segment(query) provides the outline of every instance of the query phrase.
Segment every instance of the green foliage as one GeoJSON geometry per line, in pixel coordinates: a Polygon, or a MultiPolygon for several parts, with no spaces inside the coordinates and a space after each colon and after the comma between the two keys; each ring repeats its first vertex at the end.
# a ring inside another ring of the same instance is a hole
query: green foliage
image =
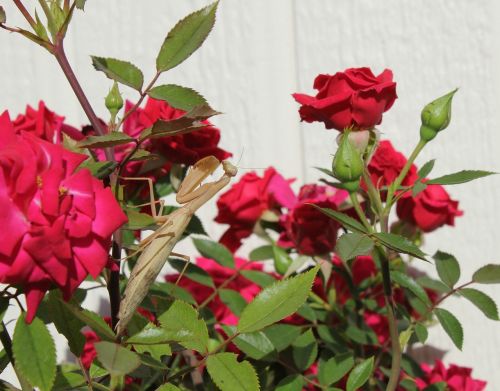
{"type": "Polygon", "coordinates": [[[302,371],[308,368],[313,364],[316,359],[318,352],[318,345],[316,341],[315,337],[311,329],[309,329],[294,340],[293,345],[293,349],[292,354],[294,362],[297,368],[302,371]]]}
{"type": "Polygon", "coordinates": [[[214,260],[222,266],[230,268],[235,268],[235,263],[234,258],[230,251],[223,245],[219,243],[209,240],[203,239],[193,238],[193,243],[200,254],[203,256],[214,260]]]}
{"type": "Polygon", "coordinates": [[[484,315],[490,319],[495,320],[500,320],[499,318],[497,305],[491,297],[479,290],[471,288],[463,288],[459,290],[460,294],[476,306],[480,310],[484,313],[484,315]]]}
{"type": "Polygon", "coordinates": [[[271,245],[263,245],[265,246],[258,247],[252,250],[249,255],[249,260],[256,261],[260,261],[270,259],[274,258],[273,257],[273,246],[271,245]]]}
{"type": "Polygon", "coordinates": [[[31,324],[27,324],[25,320],[25,315],[22,313],[19,317],[16,324],[14,332],[12,348],[15,360],[16,369],[20,372],[25,379],[42,391],[47,391],[51,390],[55,380],[56,374],[56,352],[54,342],[45,324],[39,318],[34,318],[31,324]]]}
{"type": "Polygon", "coordinates": [[[423,344],[425,343],[428,337],[428,332],[427,327],[420,323],[417,323],[415,326],[415,333],[420,343],[421,342],[423,344]]]}
{"type": "Polygon", "coordinates": [[[209,375],[221,391],[256,391],[260,390],[259,381],[255,370],[248,361],[237,362],[237,355],[233,353],[217,353],[219,354],[210,355],[206,362],[209,375]]]}
{"type": "Polygon", "coordinates": [[[366,228],[360,223],[356,220],[349,216],[343,213],[327,208],[322,208],[317,206],[313,204],[309,204],[315,207],[322,212],[322,213],[335,220],[343,226],[348,229],[354,232],[363,233],[367,233],[366,228]]]}
{"type": "Polygon", "coordinates": [[[99,362],[107,369],[112,376],[122,376],[127,374],[138,368],[141,363],[139,356],[135,353],[115,343],[104,341],[94,343],[99,362]]]}
{"type": "Polygon", "coordinates": [[[6,18],[6,14],[4,9],[1,5],[0,8],[0,24],[1,24],[5,23],[7,19],[6,18]]]}
{"type": "MultiPolygon", "coordinates": [[[[276,353],[275,347],[268,337],[262,332],[254,332],[252,333],[246,333],[240,334],[233,339],[233,343],[244,353],[249,357],[253,359],[258,360],[273,358],[275,351],[276,353]]],[[[222,326],[228,336],[233,336],[236,330],[235,326],[222,326]]]]}
{"type": "Polygon", "coordinates": [[[428,181],[425,183],[428,185],[434,184],[447,185],[462,184],[473,180],[492,175],[496,174],[495,172],[476,170],[464,170],[459,172],[442,176],[428,181]]]}
{"type": "Polygon", "coordinates": [[[437,308],[433,311],[441,324],[443,328],[449,336],[457,348],[461,350],[463,343],[463,329],[460,323],[456,317],[452,313],[447,310],[441,308],[437,308]]]}
{"type": "Polygon", "coordinates": [[[205,40],[212,29],[215,22],[215,16],[218,4],[218,1],[189,15],[177,23],[175,27],[169,32],[162,45],[156,61],[156,67],[159,72],[164,72],[178,65],[185,60],[200,47],[205,40]]]}
{"type": "Polygon", "coordinates": [[[99,148],[110,147],[130,143],[134,141],[134,139],[126,134],[121,132],[110,132],[105,135],[99,136],[89,136],[83,140],[78,142],[77,145],[80,148],[99,148]]]}
{"type": "Polygon", "coordinates": [[[473,275],[472,280],[477,283],[486,284],[496,284],[500,283],[500,265],[496,264],[489,264],[482,267],[476,271],[473,275]]]}
{"type": "Polygon", "coordinates": [[[328,360],[320,359],[318,369],[318,378],[319,382],[323,385],[328,386],[335,383],[341,379],[353,368],[354,364],[354,358],[351,352],[347,352],[345,353],[338,354],[333,357],[329,358],[328,360]]]}
{"type": "Polygon", "coordinates": [[[401,286],[411,291],[417,298],[421,300],[424,304],[429,305],[431,304],[429,297],[425,291],[414,279],[403,273],[398,271],[392,271],[391,276],[394,281],[401,286]]]}
{"type": "Polygon", "coordinates": [[[138,67],[128,62],[116,59],[91,56],[93,65],[96,70],[104,72],[107,77],[117,82],[128,86],[139,91],[141,91],[144,80],[142,72],[138,67]]]}
{"type": "Polygon", "coordinates": [[[373,371],[374,357],[369,357],[371,358],[365,360],[356,366],[354,368],[349,375],[347,383],[346,391],[354,391],[358,389],[366,383],[370,377],[373,371]]]}
{"type": "Polygon", "coordinates": [[[77,169],[88,169],[95,178],[102,179],[108,177],[114,170],[118,164],[117,162],[103,161],[95,161],[92,159],[86,159],[77,169]]]}
{"type": "Polygon", "coordinates": [[[373,236],[381,242],[385,246],[394,250],[399,253],[403,253],[408,254],[417,258],[427,261],[425,257],[427,255],[421,251],[417,246],[404,237],[399,235],[388,233],[381,232],[379,233],[374,233],[373,236]]]}
{"type": "Polygon", "coordinates": [[[190,305],[182,301],[176,300],[165,313],[161,314],[158,318],[162,328],[166,331],[167,340],[175,341],[182,345],[188,349],[192,349],[202,353],[207,352],[208,338],[208,332],[207,327],[203,319],[199,319],[197,311],[190,305]]]}
{"type": "Polygon", "coordinates": [[[176,386],[172,384],[165,384],[154,390],[157,391],[180,391],[180,389],[176,386]]]}
{"type": "Polygon", "coordinates": [[[264,272],[253,270],[242,270],[240,273],[242,276],[258,285],[259,286],[263,288],[268,287],[268,286],[273,284],[276,280],[273,276],[264,272]]]}
{"type": "Polygon", "coordinates": [[[219,289],[219,298],[236,316],[240,316],[247,304],[246,300],[243,297],[240,293],[234,290],[228,289],[219,289]]]}
{"type": "Polygon", "coordinates": [[[302,376],[300,375],[290,375],[281,380],[277,385],[275,391],[302,391],[305,381],[304,381],[302,376]]]}
{"type": "Polygon", "coordinates": [[[312,286],[313,281],[319,267],[314,267],[316,268],[292,278],[285,279],[277,282],[261,291],[257,297],[245,308],[238,323],[238,331],[242,333],[249,332],[258,331],[290,315],[298,309],[306,300],[312,286]]]}
{"type": "Polygon", "coordinates": [[[191,110],[197,106],[208,104],[205,98],[193,89],[172,84],[156,86],[148,92],[149,96],[156,99],[165,101],[172,107],[182,110],[187,111],[191,110]]]}
{"type": "Polygon", "coordinates": [[[214,283],[210,275],[205,271],[198,266],[190,262],[183,260],[171,257],[169,260],[169,264],[180,273],[184,272],[183,276],[191,280],[208,287],[213,288],[215,287],[214,283]]]}
{"type": "Polygon", "coordinates": [[[131,230],[135,230],[148,228],[156,225],[155,219],[150,215],[146,213],[142,213],[132,208],[126,208],[125,211],[127,215],[128,221],[124,227],[125,228],[131,230]]]}
{"type": "Polygon", "coordinates": [[[457,283],[460,277],[460,267],[458,262],[454,256],[440,251],[437,251],[433,258],[435,261],[437,271],[440,278],[443,282],[451,288],[457,283]]]}
{"type": "Polygon", "coordinates": [[[283,275],[285,274],[291,265],[292,264],[292,260],[286,251],[282,248],[278,246],[273,246],[273,251],[274,267],[277,273],[283,275]]]}
{"type": "Polygon", "coordinates": [[[101,339],[109,341],[114,341],[115,337],[114,333],[106,322],[102,318],[102,317],[95,313],[81,308],[71,303],[61,302],[65,308],[69,310],[74,316],[92,329],[101,339]]]}
{"type": "Polygon", "coordinates": [[[348,261],[358,256],[363,255],[367,255],[372,251],[374,244],[373,240],[369,236],[355,232],[353,233],[348,233],[341,236],[337,241],[335,249],[336,254],[344,261],[348,261]]]}
{"type": "Polygon", "coordinates": [[[282,351],[292,344],[297,338],[301,334],[302,330],[299,326],[284,324],[276,324],[266,328],[263,332],[271,342],[278,352],[282,351]]]}

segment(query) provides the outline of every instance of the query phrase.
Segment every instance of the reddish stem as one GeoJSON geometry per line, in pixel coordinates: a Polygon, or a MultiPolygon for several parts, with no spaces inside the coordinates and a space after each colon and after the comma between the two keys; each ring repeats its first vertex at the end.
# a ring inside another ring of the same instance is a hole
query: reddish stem
{"type": "Polygon", "coordinates": [[[36,23],[28,11],[24,6],[21,1],[22,0],[13,0],[16,6],[20,11],[33,29],[35,29],[36,23]]]}

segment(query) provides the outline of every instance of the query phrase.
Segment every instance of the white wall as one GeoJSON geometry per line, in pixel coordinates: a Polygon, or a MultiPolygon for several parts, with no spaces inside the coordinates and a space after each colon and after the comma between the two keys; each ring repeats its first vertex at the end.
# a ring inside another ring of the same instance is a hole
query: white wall
{"type": "MultiPolygon", "coordinates": [[[[297,91],[311,93],[313,77],[319,73],[332,73],[352,66],[370,66],[375,72],[391,67],[398,83],[399,100],[385,116],[381,129],[401,151],[409,153],[417,140],[420,111],[424,104],[457,86],[461,88],[455,99],[452,125],[422,153],[419,163],[438,157],[434,174],[444,174],[466,168],[479,168],[500,171],[499,90],[499,38],[500,3],[494,0],[420,0],[349,1],[331,0],[222,0],[215,29],[202,49],[184,64],[163,76],[161,82],[174,82],[192,87],[203,93],[215,108],[227,114],[213,120],[223,131],[223,147],[234,152],[236,160],[244,150],[240,165],[244,167],[263,167],[273,165],[286,175],[299,178],[298,182],[315,180],[318,176],[312,166],[329,166],[336,131],[325,131],[321,125],[300,125],[296,106],[290,94],[297,91]]],[[[144,70],[147,78],[152,75],[156,53],[166,33],[178,19],[208,2],[199,0],[110,0],[104,1],[88,0],[85,14],[78,14],[67,39],[68,54],[85,89],[101,115],[105,114],[102,102],[111,83],[91,68],[89,53],[131,60],[144,70]]],[[[22,111],[25,104],[44,99],[50,107],[76,125],[86,123],[86,118],[52,58],[40,48],[21,38],[1,31],[0,108],[7,108],[14,114],[22,111]]],[[[456,229],[443,228],[426,239],[426,250],[430,255],[437,249],[453,252],[461,262],[464,279],[485,262],[499,262],[497,229],[499,220],[500,180],[500,176],[449,189],[466,214],[457,220],[456,229]]],[[[464,351],[458,352],[438,326],[432,329],[430,342],[443,349],[450,349],[445,361],[474,367],[474,375],[489,381],[488,390],[500,390],[498,324],[487,320],[474,308],[462,301],[452,300],[444,306],[457,314],[465,327],[464,351]]],[[[2,1],[10,24],[25,25],[10,2],[2,1]]],[[[483,288],[500,302],[500,288],[483,288]]],[[[204,211],[207,224],[215,211],[204,211]]],[[[223,227],[214,227],[214,237],[218,237],[223,227]]]]}

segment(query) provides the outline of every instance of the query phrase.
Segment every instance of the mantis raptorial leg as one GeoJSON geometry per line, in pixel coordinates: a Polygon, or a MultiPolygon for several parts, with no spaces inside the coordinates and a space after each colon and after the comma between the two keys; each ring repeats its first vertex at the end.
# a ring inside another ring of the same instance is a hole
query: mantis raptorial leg
{"type": "Polygon", "coordinates": [[[157,277],[172,251],[175,245],[181,237],[195,212],[230,182],[231,178],[237,174],[237,168],[227,161],[221,162],[225,173],[219,180],[209,183],[201,184],[221,163],[218,159],[212,156],[208,156],[195,163],[189,170],[178,191],[176,199],[182,206],[167,216],[165,221],[155,232],[144,249],[131,273],[120,307],[118,316],[119,321],[116,327],[117,335],[122,336],[135,311],[146,295],[150,287],[157,277]]]}

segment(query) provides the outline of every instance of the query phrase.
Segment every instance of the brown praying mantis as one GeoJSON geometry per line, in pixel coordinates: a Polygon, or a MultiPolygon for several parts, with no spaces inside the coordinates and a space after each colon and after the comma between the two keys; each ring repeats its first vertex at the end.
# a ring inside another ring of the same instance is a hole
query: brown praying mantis
{"type": "MultiPolygon", "coordinates": [[[[201,184],[221,163],[215,156],[208,156],[195,163],[188,171],[187,175],[180,185],[176,198],[177,202],[184,205],[167,216],[157,216],[152,196],[151,208],[153,216],[157,222],[162,224],[155,232],[141,242],[142,253],[132,271],[121,302],[118,315],[119,321],[116,327],[117,336],[122,336],[128,324],[167,260],[173,249],[185,230],[195,212],[230,182],[231,178],[237,174],[237,168],[228,161],[221,161],[224,173],[220,179],[214,182],[201,184]]],[[[152,187],[152,182],[150,181],[150,192],[152,187]]]]}

